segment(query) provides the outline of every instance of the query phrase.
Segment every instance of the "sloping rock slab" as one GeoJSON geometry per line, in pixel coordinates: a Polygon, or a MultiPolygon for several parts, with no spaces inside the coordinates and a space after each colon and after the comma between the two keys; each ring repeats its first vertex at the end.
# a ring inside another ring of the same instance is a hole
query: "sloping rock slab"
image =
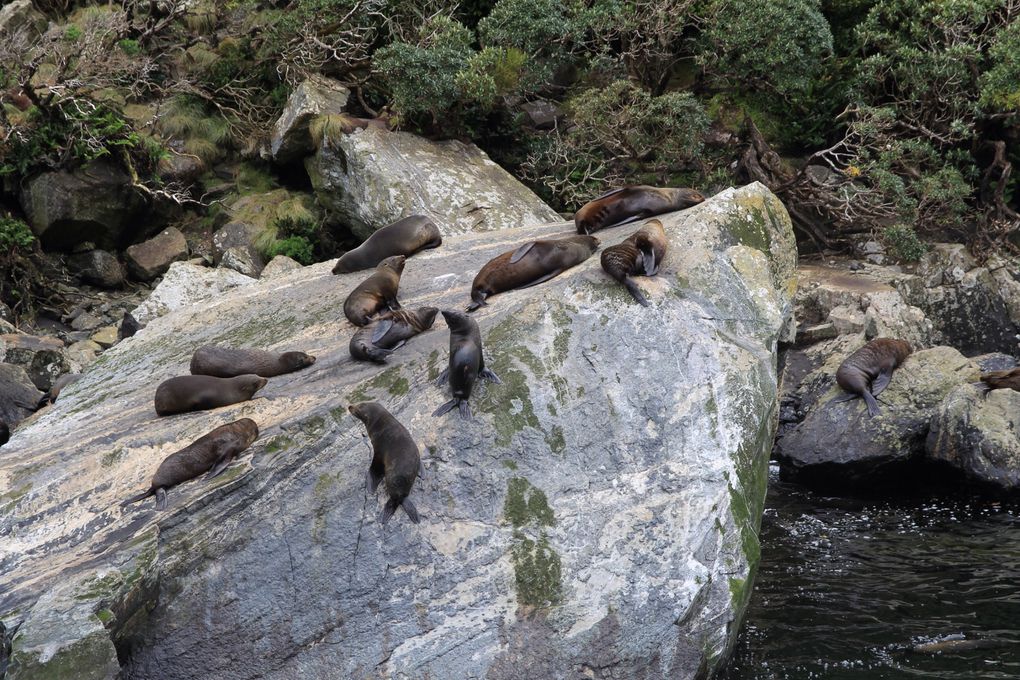
{"type": "MultiPolygon", "coordinates": [[[[12,653],[23,664],[39,657],[18,643],[62,618],[71,631],[85,601],[102,618],[131,679],[348,677],[371,678],[576,678],[589,669],[611,669],[613,678],[693,678],[718,666],[737,633],[759,556],[758,534],[777,408],[776,352],[795,284],[796,251],[789,219],[778,200],[759,185],[724,192],[699,207],[662,217],[671,245],[658,279],[640,282],[652,304],[644,309],[601,271],[597,256],[540,287],[503,293],[477,314],[488,364],[504,382],[480,386],[472,398],[474,420],[430,415],[449,396],[430,382],[447,363],[448,333],[441,323],[394,354],[387,368],[352,362],[346,346],[354,329],[342,318],[342,301],[365,274],[331,275],[329,261],[235,289],[152,321],[147,328],[109,350],[16,440],[17,447],[0,458],[0,487],[20,489],[0,513],[0,618],[9,629],[21,622],[12,653]],[[152,404],[154,388],[164,379],[187,372],[191,351],[208,342],[312,352],[319,361],[306,370],[272,379],[255,400],[216,410],[156,419],[152,404]],[[385,498],[366,494],[367,449],[362,425],[346,412],[348,403],[378,399],[409,428],[423,454],[426,472],[412,494],[423,521],[415,526],[401,512],[385,527],[377,520],[385,498]],[[244,415],[260,423],[261,437],[220,479],[190,482],[171,491],[169,511],[157,514],[151,501],[123,511],[117,503],[144,487],[160,459],[218,425],[244,415]],[[93,584],[70,604],[41,597],[82,578],[93,584]]],[[[458,237],[409,260],[399,288],[404,306],[464,307],[473,275],[487,260],[530,239],[568,234],[571,225],[560,223],[458,237]]],[[[636,226],[600,232],[604,246],[619,243],[636,226]]]]}
{"type": "Polygon", "coordinates": [[[147,299],[130,313],[135,320],[143,326],[152,320],[171,311],[192,305],[204,300],[217,297],[227,290],[252,283],[256,280],[229,269],[214,269],[184,262],[174,262],[170,266],[166,274],[147,299]]]}

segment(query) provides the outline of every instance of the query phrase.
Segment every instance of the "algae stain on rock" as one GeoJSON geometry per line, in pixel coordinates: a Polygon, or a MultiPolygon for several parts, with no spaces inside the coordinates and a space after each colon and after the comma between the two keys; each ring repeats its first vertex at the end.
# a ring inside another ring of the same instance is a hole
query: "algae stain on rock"
{"type": "Polygon", "coordinates": [[[554,605],[562,600],[562,570],[561,559],[550,543],[547,528],[555,525],[555,518],[545,493],[522,477],[514,477],[509,480],[504,506],[504,516],[513,527],[510,552],[514,568],[518,604],[538,607],[554,605]]]}
{"type": "Polygon", "coordinates": [[[385,391],[396,398],[406,395],[410,390],[409,381],[401,374],[401,366],[394,366],[387,369],[370,380],[360,384],[353,392],[349,393],[348,398],[352,404],[370,400],[370,394],[385,391]]]}

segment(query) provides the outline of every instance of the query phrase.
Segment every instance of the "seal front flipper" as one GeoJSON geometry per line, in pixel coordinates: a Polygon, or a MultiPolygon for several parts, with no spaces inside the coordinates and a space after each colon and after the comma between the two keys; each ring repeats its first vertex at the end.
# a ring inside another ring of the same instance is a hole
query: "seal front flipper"
{"type": "Polygon", "coordinates": [[[390,319],[384,319],[376,322],[371,338],[371,343],[374,345],[379,343],[393,325],[393,321],[390,319]]]}
{"type": "Polygon", "coordinates": [[[167,493],[165,488],[161,487],[155,489],[156,503],[156,509],[161,511],[166,510],[167,504],[167,493]]]}
{"type": "Polygon", "coordinates": [[[844,392],[841,395],[833,399],[830,403],[840,403],[850,401],[859,397],[860,395],[854,393],[844,392]]]}
{"type": "Polygon", "coordinates": [[[646,215],[643,213],[639,213],[639,214],[628,217],[620,221],[607,224],[602,228],[610,228],[624,225],[635,222],[640,220],[645,219],[646,215]]]}
{"type": "Polygon", "coordinates": [[[448,381],[449,373],[449,368],[445,368],[439,375],[434,382],[437,386],[441,386],[448,381]]]}
{"type": "Polygon", "coordinates": [[[867,405],[868,411],[870,416],[873,417],[880,416],[881,410],[874,396],[869,391],[864,390],[861,395],[867,405]]]}
{"type": "Polygon", "coordinates": [[[638,303],[648,308],[649,303],[636,283],[629,277],[625,277],[623,283],[626,288],[638,303]]]}
{"type": "Polygon", "coordinates": [[[516,290],[520,290],[532,287],[548,281],[564,271],[565,270],[561,268],[546,274],[528,283],[517,287],[516,290]]]}
{"type": "Polygon", "coordinates": [[[645,243],[639,248],[642,256],[643,269],[646,276],[654,276],[657,272],[658,267],[655,261],[655,253],[650,243],[645,243]]]}
{"type": "Polygon", "coordinates": [[[509,263],[515,263],[521,259],[535,246],[536,242],[532,241],[518,248],[511,256],[509,263]]]}
{"type": "Polygon", "coordinates": [[[436,417],[442,416],[451,410],[460,403],[462,403],[459,398],[454,398],[440,406],[432,415],[436,417]]]}
{"type": "Polygon", "coordinates": [[[218,476],[224,472],[232,460],[232,456],[225,456],[219,460],[205,477],[206,480],[210,480],[218,476]]]}
{"type": "Polygon", "coordinates": [[[483,306],[487,306],[487,302],[485,302],[484,296],[481,296],[480,299],[474,300],[469,305],[465,311],[472,312],[483,306]]]}
{"type": "Polygon", "coordinates": [[[887,388],[891,381],[892,369],[883,369],[874,380],[871,387],[871,394],[876,397],[887,388]]]}
{"type": "Polygon", "coordinates": [[[413,523],[418,524],[420,523],[420,518],[415,506],[413,504],[408,498],[404,498],[400,504],[403,508],[413,523]]]}
{"type": "Polygon", "coordinates": [[[144,492],[130,498],[124,501],[120,504],[123,508],[130,504],[141,501],[151,496],[155,493],[153,489],[150,489],[144,492]]]}
{"type": "Polygon", "coordinates": [[[501,380],[494,372],[487,368],[482,367],[479,372],[479,377],[486,379],[493,383],[498,384],[502,384],[501,380]]]}
{"type": "Polygon", "coordinates": [[[394,297],[386,300],[386,304],[391,311],[397,311],[401,309],[401,305],[398,300],[394,297]]]}
{"type": "Polygon", "coordinates": [[[591,201],[596,201],[609,196],[617,194],[626,190],[628,187],[622,187],[620,188],[612,189],[596,197],[591,201]]]}
{"type": "Polygon", "coordinates": [[[381,465],[378,467],[381,469],[377,469],[373,464],[369,469],[368,474],[368,485],[371,493],[375,493],[384,476],[384,471],[381,465]]]}

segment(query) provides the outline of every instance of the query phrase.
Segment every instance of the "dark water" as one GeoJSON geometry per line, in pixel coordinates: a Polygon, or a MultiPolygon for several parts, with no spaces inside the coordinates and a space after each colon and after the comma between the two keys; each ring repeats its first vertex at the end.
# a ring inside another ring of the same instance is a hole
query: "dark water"
{"type": "Polygon", "coordinates": [[[796,485],[780,482],[773,468],[761,535],[762,559],[744,629],[728,668],[720,675],[724,680],[953,678],[962,680],[1020,678],[1020,501],[997,500],[952,487],[926,492],[912,492],[910,482],[884,497],[907,497],[898,501],[816,494],[796,485]],[[913,650],[913,646],[941,642],[952,648],[938,652],[913,650]]]}

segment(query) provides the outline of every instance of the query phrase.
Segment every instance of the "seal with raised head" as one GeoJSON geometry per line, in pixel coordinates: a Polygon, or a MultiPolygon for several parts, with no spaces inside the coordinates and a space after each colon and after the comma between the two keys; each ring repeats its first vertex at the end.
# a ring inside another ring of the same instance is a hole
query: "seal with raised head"
{"type": "Polygon", "coordinates": [[[912,353],[912,347],[907,341],[889,338],[878,338],[869,342],[846,358],[839,367],[836,374],[836,381],[841,388],[849,393],[838,397],[835,402],[848,401],[859,396],[863,398],[872,417],[877,416],[881,411],[875,398],[889,385],[893,371],[912,353]]]}
{"type": "Polygon", "coordinates": [[[42,398],[39,403],[38,407],[41,408],[47,405],[55,403],[59,395],[64,388],[81,378],[83,374],[77,373],[68,373],[59,377],[53,384],[50,389],[42,398]]]}
{"type": "Polygon", "coordinates": [[[257,424],[249,418],[243,418],[216,428],[184,448],[170,455],[162,461],[152,479],[148,490],[121,503],[122,507],[152,496],[156,496],[157,510],[165,510],[167,501],[166,492],[170,488],[208,472],[207,480],[220,475],[234,459],[257,439],[259,432],[257,424]]]}
{"type": "Polygon", "coordinates": [[[608,247],[601,253],[601,266],[613,278],[624,285],[637,302],[647,307],[649,303],[631,277],[636,275],[651,276],[656,274],[667,249],[668,241],[661,221],[653,219],[636,232],[619,244],[608,247]]]}
{"type": "Polygon", "coordinates": [[[437,386],[449,381],[453,398],[441,406],[432,415],[440,417],[458,405],[461,417],[472,418],[468,401],[477,378],[481,377],[499,385],[501,381],[495,373],[485,367],[482,348],[482,342],[479,328],[476,322],[464,313],[452,310],[443,310],[442,314],[450,330],[450,352],[449,365],[436,379],[437,386]]]}
{"type": "Polygon", "coordinates": [[[299,370],[314,364],[316,360],[314,356],[298,351],[289,351],[280,353],[254,349],[235,349],[213,345],[203,345],[193,353],[190,365],[190,372],[195,375],[205,375],[228,378],[246,374],[253,374],[264,377],[272,377],[299,370]]]}
{"type": "Polygon", "coordinates": [[[597,249],[600,243],[597,238],[587,235],[577,235],[560,239],[531,241],[512,251],[504,253],[486,263],[473,280],[471,291],[472,302],[466,309],[470,312],[488,304],[485,299],[497,293],[534,286],[549,280],[566,270],[588,259],[597,249]]]}
{"type": "Polygon", "coordinates": [[[399,283],[406,259],[403,255],[387,257],[376,267],[375,272],[355,288],[346,299],[343,307],[346,318],[359,327],[367,325],[377,313],[386,309],[393,311],[401,309],[397,297],[399,283]]]}
{"type": "Polygon", "coordinates": [[[248,400],[268,382],[266,378],[253,374],[245,374],[230,378],[225,378],[203,375],[194,375],[180,376],[168,379],[158,386],[155,394],[154,403],[157,414],[161,416],[193,411],[212,409],[248,400]]]}
{"type": "Polygon", "coordinates": [[[990,391],[997,389],[1010,389],[1020,392],[1020,366],[1015,368],[988,372],[980,374],[980,382],[973,384],[986,394],[990,391]]]}
{"type": "Polygon", "coordinates": [[[375,402],[362,402],[348,407],[349,412],[364,423],[370,439],[373,455],[368,474],[370,491],[375,493],[380,482],[384,480],[389,499],[381,515],[381,523],[387,523],[398,507],[403,507],[411,521],[417,524],[420,520],[417,510],[408,497],[418,476],[425,476],[418,448],[407,429],[381,405],[375,402]]]}
{"type": "Polygon", "coordinates": [[[431,328],[439,311],[435,307],[422,307],[412,310],[402,310],[383,312],[375,321],[355,332],[349,344],[350,355],[356,360],[386,363],[386,357],[394,351],[405,344],[408,339],[431,328]]]}
{"type": "Polygon", "coordinates": [[[601,229],[617,226],[664,213],[686,209],[703,202],[705,198],[700,192],[687,188],[660,188],[642,185],[611,190],[582,206],[573,216],[577,233],[592,233],[601,229]]]}
{"type": "Polygon", "coordinates": [[[435,248],[441,245],[442,238],[438,228],[427,216],[415,215],[397,221],[376,231],[358,247],[347,252],[341,256],[332,270],[332,274],[343,274],[375,267],[388,257],[399,255],[409,257],[421,250],[435,248]]]}

